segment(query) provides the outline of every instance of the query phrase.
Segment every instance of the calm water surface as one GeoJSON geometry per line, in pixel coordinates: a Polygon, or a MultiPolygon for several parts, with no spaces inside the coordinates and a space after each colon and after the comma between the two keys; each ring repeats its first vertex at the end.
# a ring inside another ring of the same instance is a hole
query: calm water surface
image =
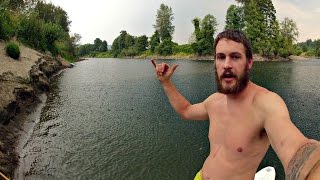
{"type": "MultiPolygon", "coordinates": [[[[109,180],[120,179],[141,179],[154,180],[173,179],[182,180],[193,179],[196,172],[200,169],[209,152],[208,134],[208,122],[182,121],[172,109],[155,75],[150,60],[96,59],[78,62],[74,68],[66,70],[51,81],[52,90],[48,95],[47,101],[41,111],[41,115],[37,119],[34,131],[20,154],[23,167],[18,170],[16,179],[104,179],[109,180]]],[[[256,83],[276,92],[283,97],[288,106],[292,120],[305,135],[311,138],[320,140],[320,127],[319,123],[320,111],[320,60],[301,62],[255,62],[252,74],[252,80],[256,83]]],[[[193,103],[201,102],[215,91],[213,61],[172,61],[167,62],[180,64],[172,80],[184,96],[193,103]]],[[[282,166],[273,151],[269,150],[259,168],[267,166],[275,166],[277,173],[277,179],[284,179],[282,166]]]]}

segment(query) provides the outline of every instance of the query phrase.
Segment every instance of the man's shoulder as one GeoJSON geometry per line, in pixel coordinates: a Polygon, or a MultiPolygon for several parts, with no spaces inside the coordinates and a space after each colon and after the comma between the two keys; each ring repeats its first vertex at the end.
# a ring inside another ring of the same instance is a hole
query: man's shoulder
{"type": "Polygon", "coordinates": [[[280,105],[284,105],[284,101],[283,100],[278,94],[260,86],[257,86],[256,91],[254,94],[253,99],[253,105],[258,108],[264,109],[264,110],[276,108],[280,105]]]}
{"type": "Polygon", "coordinates": [[[214,93],[207,98],[204,102],[204,104],[207,104],[205,105],[210,104],[210,105],[217,104],[219,102],[223,101],[223,100],[225,97],[225,95],[221,93],[217,92],[215,93],[214,93]]]}
{"type": "Polygon", "coordinates": [[[259,102],[259,100],[262,100],[266,98],[267,99],[276,95],[277,94],[263,87],[256,85],[254,93],[253,100],[259,102]]]}
{"type": "Polygon", "coordinates": [[[217,92],[215,93],[214,93],[207,98],[206,101],[210,101],[214,100],[215,101],[220,100],[224,98],[225,98],[226,95],[225,95],[221,93],[217,92]]]}

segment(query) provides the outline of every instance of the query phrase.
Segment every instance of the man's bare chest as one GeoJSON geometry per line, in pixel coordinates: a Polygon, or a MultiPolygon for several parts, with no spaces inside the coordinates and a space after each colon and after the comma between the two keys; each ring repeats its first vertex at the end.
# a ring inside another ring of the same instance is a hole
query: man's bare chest
{"type": "Polygon", "coordinates": [[[268,144],[268,140],[266,134],[264,130],[262,121],[259,118],[254,111],[254,109],[249,107],[244,106],[237,109],[231,108],[226,108],[220,107],[220,109],[216,108],[209,112],[210,123],[209,132],[209,139],[213,149],[216,145],[216,147],[223,147],[226,152],[230,155],[235,156],[254,156],[256,152],[260,152],[265,149],[266,145],[268,144]]]}

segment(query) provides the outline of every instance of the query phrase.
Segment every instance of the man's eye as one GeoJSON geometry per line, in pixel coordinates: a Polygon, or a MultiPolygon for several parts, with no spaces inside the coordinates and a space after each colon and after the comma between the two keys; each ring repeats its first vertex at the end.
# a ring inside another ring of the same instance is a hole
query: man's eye
{"type": "Polygon", "coordinates": [[[225,56],[217,56],[218,61],[219,60],[221,60],[225,59],[225,56]]]}
{"type": "Polygon", "coordinates": [[[241,56],[234,55],[236,56],[231,56],[231,58],[236,60],[241,58],[239,57],[241,56]]]}

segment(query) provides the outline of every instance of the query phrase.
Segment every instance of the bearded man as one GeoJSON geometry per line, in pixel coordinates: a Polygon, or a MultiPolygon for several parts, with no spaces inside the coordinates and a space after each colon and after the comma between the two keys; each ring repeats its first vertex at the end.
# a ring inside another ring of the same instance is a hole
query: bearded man
{"type": "Polygon", "coordinates": [[[201,169],[196,175],[196,179],[213,180],[244,180],[253,179],[258,167],[266,152],[270,144],[276,152],[284,167],[286,174],[287,180],[306,179],[320,179],[320,146],[318,141],[306,138],[294,125],[291,121],[288,110],[285,103],[279,95],[253,83],[249,78],[249,72],[253,64],[253,57],[250,43],[241,31],[233,30],[226,30],[217,36],[214,43],[215,69],[216,80],[218,92],[214,93],[201,103],[191,105],[187,99],[182,96],[174,86],[170,79],[178,65],[173,65],[171,68],[167,63],[156,64],[155,60],[152,60],[156,73],[158,79],[163,87],[172,107],[184,120],[210,120],[208,137],[210,142],[210,152],[201,169]]]}

